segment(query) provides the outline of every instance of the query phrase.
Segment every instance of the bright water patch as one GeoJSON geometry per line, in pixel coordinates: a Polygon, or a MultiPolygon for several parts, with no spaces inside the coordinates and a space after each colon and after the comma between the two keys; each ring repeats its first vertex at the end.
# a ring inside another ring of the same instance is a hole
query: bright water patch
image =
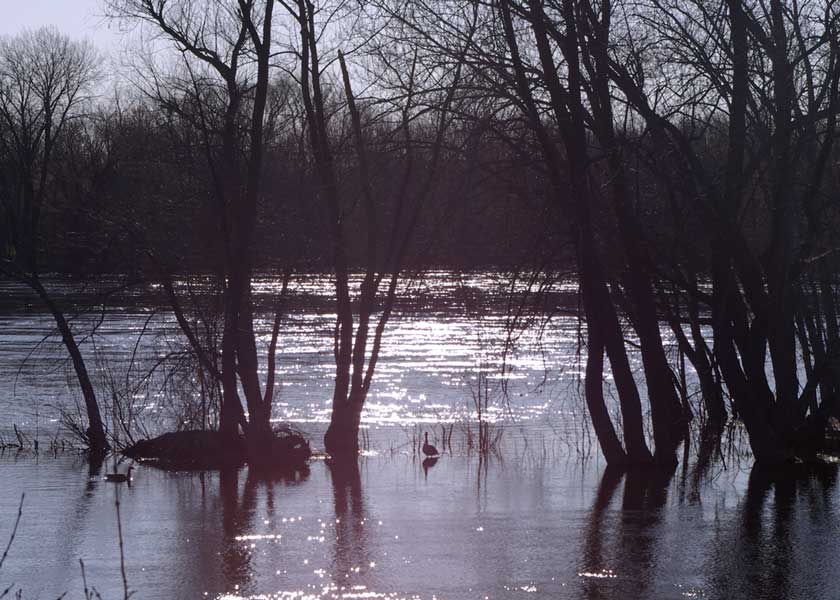
{"type": "MultiPolygon", "coordinates": [[[[406,283],[400,293],[401,301],[385,332],[381,353],[363,418],[365,426],[413,425],[475,421],[477,395],[489,400],[482,418],[492,421],[531,422],[563,429],[568,411],[583,412],[578,376],[582,371],[577,318],[569,313],[535,317],[544,327],[512,328],[504,279],[489,272],[458,277],[448,272],[436,272],[406,283]]],[[[89,297],[92,287],[55,280],[46,284],[74,313],[73,302],[95,305],[72,320],[101,402],[107,407],[112,396],[143,385],[130,394],[140,417],[151,432],[172,426],[177,404],[166,368],[181,359],[186,344],[175,320],[153,285],[121,296],[98,308],[89,297]]],[[[0,430],[16,425],[43,438],[55,435],[59,407],[73,407],[79,398],[78,385],[50,315],[21,287],[6,283],[0,290],[0,395],[0,430]]],[[[322,425],[329,421],[334,373],[333,336],[335,320],[331,277],[324,275],[299,275],[295,281],[279,341],[273,418],[278,421],[322,425]]],[[[257,306],[271,306],[281,283],[272,278],[257,278],[253,284],[257,306]]],[[[257,317],[258,350],[264,368],[273,315],[266,311],[257,317]]],[[[574,301],[575,285],[565,285],[554,295],[557,306],[574,301]]]]}

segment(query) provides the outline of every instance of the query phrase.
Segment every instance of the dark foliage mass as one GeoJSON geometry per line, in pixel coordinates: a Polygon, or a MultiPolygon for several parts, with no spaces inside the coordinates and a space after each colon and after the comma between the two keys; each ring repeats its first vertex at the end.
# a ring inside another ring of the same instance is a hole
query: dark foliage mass
{"type": "Polygon", "coordinates": [[[159,285],[212,392],[221,435],[244,436],[250,457],[262,456],[269,441],[275,358],[287,284],[295,271],[330,270],[335,276],[335,383],[332,421],[324,442],[333,457],[357,454],[359,421],[403,272],[441,266],[457,269],[491,266],[546,282],[571,269],[577,276],[586,347],[585,398],[595,432],[608,462],[672,464],[694,418],[719,431],[730,416],[742,420],[758,461],[777,462],[813,454],[840,405],[840,334],[836,310],[837,124],[840,81],[839,8],[831,2],[532,0],[369,0],[365,2],[148,0],[110,0],[112,17],[142,27],[169,54],[135,52],[129,90],[110,98],[90,95],[102,76],[94,50],[49,29],[6,38],[0,47],[0,239],[2,272],[29,285],[55,317],[84,393],[91,446],[108,445],[96,398],[70,325],[40,278],[45,271],[78,274],[125,273],[138,282],[159,285]],[[276,301],[272,340],[267,357],[257,356],[251,282],[259,272],[274,272],[284,283],[276,301]],[[603,377],[608,368],[614,378],[622,419],[615,423],[604,400],[603,377]],[[693,371],[704,401],[697,415],[687,403],[686,370],[693,371]],[[200,276],[212,293],[197,299],[176,282],[200,276]],[[671,335],[678,347],[677,360],[664,349],[671,335]],[[632,354],[641,357],[642,377],[631,369],[632,354]]]}

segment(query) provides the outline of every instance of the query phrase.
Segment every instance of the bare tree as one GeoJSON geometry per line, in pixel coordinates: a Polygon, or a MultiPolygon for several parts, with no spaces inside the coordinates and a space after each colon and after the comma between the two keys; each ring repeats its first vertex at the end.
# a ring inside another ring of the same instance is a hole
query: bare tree
{"type": "MultiPolygon", "coordinates": [[[[804,421],[808,411],[818,424],[833,409],[837,354],[822,342],[837,328],[833,297],[823,291],[813,302],[803,294],[803,278],[813,262],[825,274],[824,256],[814,250],[825,243],[820,223],[826,179],[826,160],[832,151],[838,104],[838,10],[833,2],[785,3],[777,0],[756,4],[737,1],[708,3],[676,3],[659,0],[627,8],[628,20],[638,26],[638,32],[626,31],[628,39],[645,35],[644,52],[638,44],[610,58],[609,75],[644,121],[662,149],[662,164],[677,174],[666,183],[685,205],[696,204],[695,215],[712,235],[709,257],[712,288],[710,298],[688,281],[684,291],[711,308],[714,358],[736,411],[747,428],[756,459],[770,462],[785,460],[797,452],[797,441],[814,434],[804,421]],[[819,369],[812,364],[804,387],[797,376],[799,361],[811,362],[796,349],[797,312],[806,314],[811,327],[801,326],[804,353],[813,347],[820,358],[819,369]],[[719,148],[726,164],[708,163],[695,139],[711,138],[716,127],[726,131],[719,148]],[[812,309],[822,304],[825,320],[817,327],[812,309]],[[815,393],[821,387],[822,406],[817,405],[815,393]]],[[[831,290],[831,280],[821,279],[825,290],[831,290]]],[[[704,345],[694,334],[696,347],[704,345]]]]}
{"type": "Polygon", "coordinates": [[[6,192],[0,200],[9,223],[4,253],[0,258],[0,270],[28,285],[37,295],[52,315],[69,354],[83,395],[88,418],[87,441],[92,452],[102,452],[108,445],[96,396],[83,356],[72,327],[59,303],[53,299],[40,276],[41,238],[41,227],[54,196],[53,181],[56,150],[72,121],[80,116],[89,98],[90,89],[96,75],[97,56],[90,45],[72,40],[52,28],[44,28],[1,39],[0,48],[0,149],[13,166],[6,192]]]}
{"type": "MultiPolygon", "coordinates": [[[[173,44],[184,56],[184,76],[179,83],[182,95],[172,94],[164,78],[150,69],[151,94],[169,111],[191,111],[190,117],[200,133],[213,188],[212,210],[222,241],[221,283],[224,300],[224,323],[221,347],[221,368],[217,370],[182,315],[178,320],[202,362],[221,382],[223,391],[219,429],[225,435],[235,435],[240,425],[248,438],[253,459],[258,460],[269,436],[273,388],[262,391],[259,378],[251,286],[255,249],[253,244],[258,201],[262,193],[266,111],[270,82],[270,60],[272,49],[273,1],[242,0],[221,3],[196,0],[159,1],[149,0],[112,0],[109,5],[114,17],[148,23],[158,38],[173,44]],[[244,392],[248,413],[247,420],[239,396],[240,383],[244,392]],[[241,124],[243,119],[248,123],[243,137],[241,124]],[[190,99],[188,108],[183,105],[183,99],[190,99]]],[[[182,312],[167,269],[161,267],[168,296],[177,315],[182,312]]],[[[279,323],[279,315],[274,325],[268,382],[274,387],[274,359],[279,323]]]]}
{"type": "MultiPolygon", "coordinates": [[[[399,137],[398,145],[390,147],[390,152],[401,157],[404,170],[394,190],[377,191],[377,178],[370,162],[371,127],[367,132],[353,88],[347,60],[339,50],[335,58],[338,62],[359,178],[361,202],[361,231],[348,224],[348,214],[352,209],[352,195],[335,160],[336,140],[330,135],[331,115],[326,101],[328,72],[320,52],[324,23],[317,22],[321,9],[309,0],[298,0],[295,5],[285,5],[299,25],[300,83],[319,197],[325,202],[332,239],[332,256],[337,304],[337,319],[334,343],[336,369],[331,418],[324,440],[327,450],[334,459],[354,458],[359,452],[358,438],[361,415],[373,378],[387,324],[392,314],[405,261],[425,206],[433,191],[436,172],[444,157],[445,137],[453,121],[452,107],[462,76],[461,63],[443,73],[427,72],[438,100],[433,111],[417,109],[420,72],[410,67],[402,75],[394,103],[400,108],[386,112],[399,115],[391,131],[399,137]],[[353,267],[349,257],[349,246],[354,239],[363,239],[362,279],[358,299],[354,300],[350,282],[353,267]],[[421,157],[417,156],[420,147],[412,138],[412,114],[430,112],[431,139],[421,157]]],[[[381,59],[375,68],[377,81],[383,82],[400,67],[381,59]]]]}

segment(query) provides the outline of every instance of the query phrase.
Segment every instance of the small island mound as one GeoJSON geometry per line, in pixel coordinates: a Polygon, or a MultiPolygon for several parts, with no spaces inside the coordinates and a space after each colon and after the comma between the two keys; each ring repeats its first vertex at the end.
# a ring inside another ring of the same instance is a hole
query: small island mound
{"type": "Polygon", "coordinates": [[[260,448],[258,461],[249,455],[246,438],[241,435],[231,438],[216,431],[190,431],[170,432],[154,438],[140,441],[125,449],[122,454],[132,459],[153,461],[160,467],[174,469],[219,469],[238,466],[248,463],[258,462],[261,467],[289,469],[299,469],[305,467],[311,455],[311,449],[309,443],[302,433],[288,427],[275,429],[271,438],[260,448]]]}

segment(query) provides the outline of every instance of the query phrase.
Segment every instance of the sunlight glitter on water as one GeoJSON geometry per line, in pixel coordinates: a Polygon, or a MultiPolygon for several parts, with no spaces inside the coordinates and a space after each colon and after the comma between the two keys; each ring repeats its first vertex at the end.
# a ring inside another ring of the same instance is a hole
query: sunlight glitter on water
{"type": "MultiPolygon", "coordinates": [[[[509,349],[506,305],[501,295],[506,279],[495,273],[472,273],[461,277],[441,270],[407,282],[386,332],[363,421],[366,425],[398,425],[408,427],[440,421],[450,423],[474,419],[473,393],[486,381],[493,396],[488,414],[493,421],[507,418],[520,421],[547,417],[556,408],[532,393],[562,380],[566,391],[580,369],[576,362],[577,326],[572,316],[556,316],[545,327],[516,331],[517,349],[509,349]],[[480,300],[481,310],[466,307],[464,289],[480,300]],[[519,399],[508,406],[503,394],[519,399]]],[[[297,274],[290,290],[292,295],[281,329],[273,416],[276,421],[323,424],[329,420],[335,367],[332,349],[335,316],[332,277],[322,274],[297,274]]],[[[53,405],[73,406],[77,394],[70,382],[66,354],[57,338],[41,344],[42,337],[54,327],[49,314],[28,312],[0,328],[0,376],[16,381],[11,399],[2,406],[2,421],[29,427],[53,405]],[[40,344],[36,357],[25,362],[32,347],[40,344]],[[55,372],[44,378],[47,363],[55,372]]],[[[180,347],[178,324],[172,313],[115,305],[100,324],[97,316],[80,316],[74,324],[81,331],[97,326],[94,337],[96,361],[102,371],[96,377],[110,382],[144,377],[150,366],[180,347]]],[[[170,418],[173,389],[163,386],[169,374],[161,371],[161,381],[148,380],[148,388],[132,394],[138,412],[159,421],[170,418]]],[[[255,323],[259,352],[263,353],[270,339],[273,315],[259,314],[255,323]]],[[[254,290],[256,297],[269,298],[280,290],[280,279],[264,275],[255,279],[254,290]]],[[[165,423],[149,425],[151,431],[166,428],[165,423]]],[[[353,286],[362,280],[354,276],[353,286]]]]}
{"type": "MultiPolygon", "coordinates": [[[[204,589],[206,598],[457,600],[606,597],[660,598],[693,597],[789,598],[840,597],[832,562],[837,555],[837,477],[822,485],[810,477],[796,482],[790,491],[728,469],[700,487],[695,500],[689,477],[660,490],[641,485],[628,473],[620,486],[600,481],[601,461],[558,463],[545,439],[534,436],[534,446],[483,461],[454,451],[430,467],[413,458],[411,436],[435,423],[458,424],[475,417],[472,393],[480,382],[489,381],[494,392],[509,383],[508,397],[493,395],[488,419],[516,421],[504,440],[515,442],[526,428],[575,426],[583,417],[576,393],[584,364],[579,355],[576,319],[562,312],[546,325],[542,339],[535,330],[520,332],[518,349],[505,357],[505,307],[491,300],[470,311],[462,305],[463,285],[480,294],[498,287],[499,279],[482,274],[456,279],[442,272],[411,283],[416,299],[405,303],[390,322],[363,422],[365,434],[382,436],[381,446],[363,451],[362,470],[352,478],[332,469],[324,460],[314,460],[308,473],[293,481],[264,480],[245,471],[202,475],[163,472],[140,465],[131,489],[120,489],[130,586],[143,599],[189,598],[204,589]],[[773,524],[758,536],[752,525],[759,521],[773,524]]],[[[25,520],[3,575],[27,583],[24,597],[71,597],[82,589],[77,559],[84,558],[103,597],[122,597],[113,502],[117,488],[99,483],[74,456],[13,456],[0,454],[0,514],[14,514],[22,492],[28,492],[25,520]]],[[[326,275],[305,275],[283,326],[274,417],[301,424],[317,447],[329,416],[334,372],[332,282],[326,275]]],[[[34,360],[23,361],[54,326],[50,317],[29,305],[0,318],[0,380],[16,382],[3,398],[1,422],[44,426],[47,406],[75,398],[68,385],[66,354],[57,340],[39,345],[34,360]]],[[[179,345],[177,324],[172,315],[127,305],[106,314],[90,347],[98,379],[143,374],[146,366],[179,345]]],[[[165,415],[168,394],[152,386],[153,393],[133,395],[145,414],[165,415]]],[[[262,315],[257,322],[263,355],[270,336],[271,315],[262,315]]],[[[276,279],[264,278],[255,285],[265,300],[278,290],[276,279]]],[[[97,322],[82,316],[73,325],[84,332],[97,322]]]]}
{"type": "Polygon", "coordinates": [[[241,535],[234,538],[238,541],[265,540],[279,540],[283,536],[280,534],[252,534],[248,535],[241,535]]]}
{"type": "Polygon", "coordinates": [[[577,576],[584,578],[609,579],[615,578],[619,577],[610,569],[603,569],[596,572],[579,572],[577,576]]]}
{"type": "MultiPolygon", "coordinates": [[[[407,595],[395,592],[388,593],[369,591],[363,586],[353,586],[349,589],[342,586],[327,586],[318,593],[310,591],[299,590],[295,591],[280,591],[269,594],[261,594],[249,596],[241,596],[228,594],[216,597],[216,600],[356,600],[370,599],[375,600],[423,600],[420,595],[407,595]]],[[[430,600],[436,600],[436,596],[432,596],[430,600]]]]}

